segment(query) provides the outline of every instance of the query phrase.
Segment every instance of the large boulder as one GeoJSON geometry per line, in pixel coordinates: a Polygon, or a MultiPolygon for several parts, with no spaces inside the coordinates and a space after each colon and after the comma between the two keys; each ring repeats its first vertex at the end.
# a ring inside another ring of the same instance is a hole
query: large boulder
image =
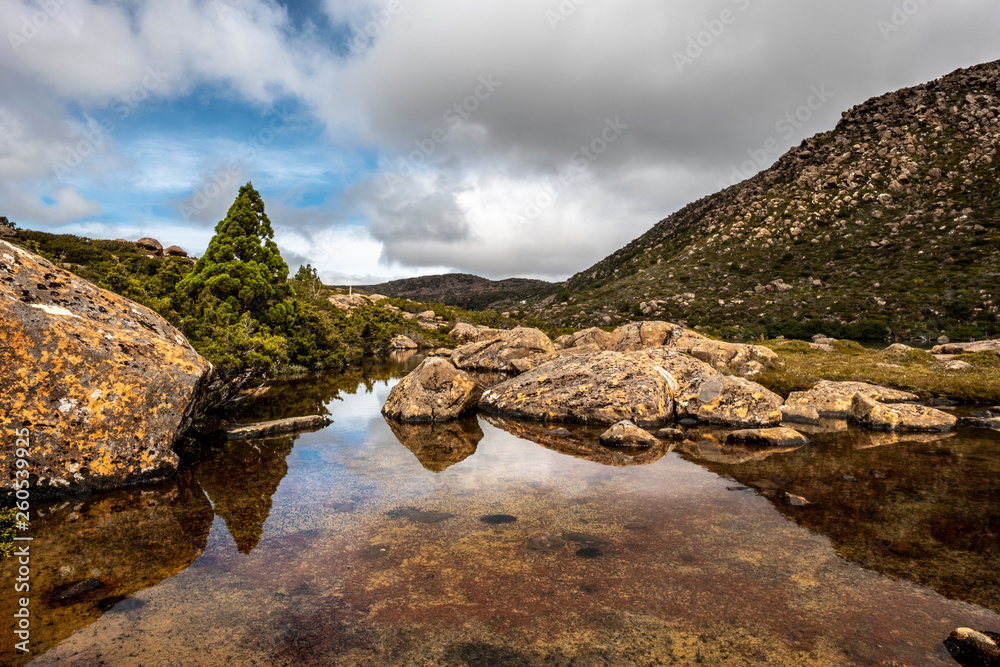
{"type": "Polygon", "coordinates": [[[550,355],[556,351],[552,341],[539,329],[518,327],[512,330],[501,331],[498,336],[461,346],[453,352],[452,359],[456,367],[465,370],[511,373],[519,372],[513,361],[521,359],[530,359],[550,355]]]}
{"type": "Polygon", "coordinates": [[[168,256],[187,258],[189,253],[182,248],[176,245],[172,245],[163,250],[163,253],[168,256]]]}
{"type": "Polygon", "coordinates": [[[135,243],[135,245],[155,255],[159,256],[163,254],[163,248],[159,241],[153,238],[147,237],[139,238],[135,243]]]}
{"type": "Polygon", "coordinates": [[[419,345],[410,338],[404,335],[397,335],[390,340],[390,345],[393,349],[400,350],[414,350],[419,349],[419,345]]]}
{"type": "Polygon", "coordinates": [[[992,340],[969,343],[948,343],[936,346],[931,350],[932,354],[964,354],[985,351],[994,353],[1000,357],[1000,340],[992,340]]]}
{"type": "Polygon", "coordinates": [[[649,361],[618,352],[600,352],[558,358],[519,376],[485,390],[479,405],[482,410],[491,414],[520,420],[611,425],[626,419],[642,427],[660,427],[673,419],[673,390],[669,379],[649,361]]]}
{"type": "Polygon", "coordinates": [[[658,347],[662,346],[674,336],[684,331],[682,327],[665,322],[654,321],[635,322],[619,327],[611,333],[610,338],[603,347],[608,350],[620,352],[629,352],[658,347]]]}
{"type": "Polygon", "coordinates": [[[758,384],[732,375],[709,378],[678,393],[676,397],[678,419],[692,419],[702,423],[744,429],[775,427],[782,421],[782,398],[758,384]]]}
{"type": "Polygon", "coordinates": [[[405,423],[435,423],[451,421],[475,409],[482,392],[482,386],[466,373],[455,368],[449,360],[439,357],[431,357],[424,360],[420,365],[393,387],[387,400],[382,409],[382,414],[391,419],[405,423]]]}
{"type": "Polygon", "coordinates": [[[860,382],[837,382],[824,380],[816,384],[812,390],[804,392],[792,392],[786,402],[789,412],[804,410],[810,407],[815,408],[821,418],[849,419],[855,394],[859,393],[872,400],[887,404],[892,404],[917,401],[919,397],[910,393],[860,382]]]}
{"type": "Polygon", "coordinates": [[[461,322],[456,324],[448,334],[449,339],[460,345],[481,341],[498,337],[500,334],[500,330],[482,326],[476,326],[465,322],[461,322]]]}
{"type": "Polygon", "coordinates": [[[725,368],[744,375],[753,375],[779,363],[779,356],[768,347],[727,342],[692,336],[688,333],[682,337],[672,346],[721,370],[725,368]]]}
{"type": "Polygon", "coordinates": [[[574,348],[595,345],[603,350],[608,348],[613,335],[597,327],[592,327],[560,338],[564,348],[574,348]]]}
{"type": "Polygon", "coordinates": [[[945,432],[955,430],[958,421],[956,417],[945,412],[924,406],[908,404],[886,405],[867,397],[859,391],[853,398],[849,420],[865,428],[880,431],[945,432]]]}
{"type": "MultiPolygon", "coordinates": [[[[179,461],[172,446],[191,421],[197,403],[210,380],[211,365],[194,350],[177,329],[151,310],[92,284],[19,247],[0,240],[0,368],[6,369],[0,388],[0,426],[6,434],[25,428],[30,434],[27,461],[33,487],[43,493],[75,488],[107,489],[145,481],[157,481],[173,475],[179,461]]],[[[0,447],[1,490],[12,490],[15,477],[15,447],[0,447]]]]}
{"type": "Polygon", "coordinates": [[[362,295],[354,294],[348,295],[336,295],[328,297],[328,302],[335,307],[346,312],[349,316],[352,314],[354,309],[365,306],[370,304],[369,299],[362,295]]]}
{"type": "Polygon", "coordinates": [[[953,631],[949,637],[943,642],[949,654],[954,658],[956,662],[967,667],[1000,667],[1000,633],[988,631],[978,631],[963,627],[953,631]]]}

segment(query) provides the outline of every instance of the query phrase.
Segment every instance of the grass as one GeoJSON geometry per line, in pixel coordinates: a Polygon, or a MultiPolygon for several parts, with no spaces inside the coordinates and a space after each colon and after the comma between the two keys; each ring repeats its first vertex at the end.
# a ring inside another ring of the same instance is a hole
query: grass
{"type": "Polygon", "coordinates": [[[1000,358],[991,353],[977,353],[955,357],[973,365],[971,369],[956,371],[946,370],[945,364],[923,350],[892,352],[868,350],[856,345],[837,345],[835,352],[830,353],[814,350],[802,341],[786,341],[773,340],[763,343],[778,354],[784,366],[768,369],[753,379],[786,398],[790,392],[810,390],[819,380],[846,381],[861,381],[911,392],[924,399],[945,398],[971,404],[1000,404],[1000,358]]]}

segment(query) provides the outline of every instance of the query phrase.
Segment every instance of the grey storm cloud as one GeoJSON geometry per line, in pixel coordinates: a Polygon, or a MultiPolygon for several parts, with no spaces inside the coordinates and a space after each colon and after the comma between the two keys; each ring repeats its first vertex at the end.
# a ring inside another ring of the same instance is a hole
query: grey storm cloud
{"type": "MultiPolygon", "coordinates": [[[[154,3],[81,0],[65,5],[39,36],[0,61],[0,83],[21,93],[0,101],[0,171],[26,175],[0,184],[0,205],[30,211],[43,174],[73,128],[63,125],[70,104],[109,102],[142,79],[144,65],[155,62],[170,74],[154,96],[180,98],[200,85],[263,107],[292,96],[325,128],[330,152],[367,161],[324,205],[301,210],[279,192],[268,207],[288,220],[285,245],[321,269],[357,276],[459,270],[496,278],[520,275],[562,280],[614,251],[678,208],[772,164],[784,151],[817,132],[833,129],[843,111],[873,96],[936,78],[956,69],[1000,58],[1000,4],[992,0],[689,0],[508,0],[488,3],[447,0],[323,0],[328,25],[349,30],[345,43],[332,48],[315,24],[299,30],[277,0],[154,3]],[[347,242],[357,260],[349,267],[336,265],[331,258],[347,242]]],[[[198,204],[194,220],[208,224],[224,213],[224,201],[194,202],[208,182],[204,176],[189,197],[173,198],[173,206],[198,204]]],[[[0,0],[0,33],[18,35],[30,7],[24,0],[0,0]]],[[[95,210],[71,182],[59,184],[60,220],[95,210]]],[[[210,166],[225,157],[207,153],[191,163],[210,166]]],[[[247,165],[248,177],[267,172],[267,165],[247,165]]]]}

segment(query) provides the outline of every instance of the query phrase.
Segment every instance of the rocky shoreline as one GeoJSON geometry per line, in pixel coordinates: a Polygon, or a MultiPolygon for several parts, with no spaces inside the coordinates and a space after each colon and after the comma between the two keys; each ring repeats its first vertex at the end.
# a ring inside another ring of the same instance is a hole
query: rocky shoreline
{"type": "MultiPolygon", "coordinates": [[[[752,447],[782,447],[809,442],[804,432],[820,430],[826,422],[847,423],[874,434],[948,434],[956,429],[960,420],[946,411],[923,405],[916,394],[860,382],[819,381],[808,391],[793,392],[785,399],[750,378],[782,363],[778,355],[767,347],[718,341],[668,322],[632,322],[613,331],[589,329],[551,341],[538,329],[520,328],[504,331],[458,323],[449,335],[458,345],[453,351],[438,350],[393,388],[382,412],[391,421],[407,424],[444,423],[475,412],[508,422],[585,425],[610,427],[599,439],[607,446],[650,448],[659,442],[652,432],[670,426],[734,429],[727,442],[752,447]],[[481,382],[480,372],[499,374],[499,382],[481,382]]],[[[964,424],[989,428],[999,425],[988,411],[961,420],[964,424]]],[[[959,346],[962,351],[1000,350],[997,341],[959,346]]],[[[684,431],[668,428],[659,434],[665,438],[682,438],[684,431]]],[[[948,354],[953,349],[944,344],[938,354],[948,354]]]]}

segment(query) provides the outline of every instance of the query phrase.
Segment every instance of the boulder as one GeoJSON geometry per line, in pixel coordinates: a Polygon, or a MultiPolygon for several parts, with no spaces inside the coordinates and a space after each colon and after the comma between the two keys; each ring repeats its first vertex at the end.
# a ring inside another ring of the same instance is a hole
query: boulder
{"type": "Polygon", "coordinates": [[[821,424],[821,418],[815,406],[799,403],[793,404],[786,404],[781,407],[783,417],[783,421],[787,422],[817,426],[821,424]]]}
{"type": "Polygon", "coordinates": [[[813,389],[805,392],[792,392],[785,403],[787,410],[799,410],[813,406],[822,418],[843,419],[849,418],[854,395],[860,393],[866,397],[879,402],[890,404],[917,401],[918,397],[910,393],[869,384],[857,382],[837,382],[824,380],[816,384],[813,389]]]}
{"type": "Polygon", "coordinates": [[[135,241],[135,245],[155,255],[159,256],[163,254],[163,247],[158,240],[148,237],[144,237],[135,241]]]}
{"type": "Polygon", "coordinates": [[[405,423],[437,423],[451,421],[473,410],[482,392],[482,386],[467,374],[455,368],[449,360],[439,357],[431,357],[422,361],[420,365],[393,387],[381,413],[388,418],[405,423]]]}
{"type": "Polygon", "coordinates": [[[765,428],[779,425],[782,419],[782,398],[758,384],[736,376],[718,376],[709,378],[676,393],[677,419],[692,419],[702,423],[739,428],[765,428]]]}
{"type": "Polygon", "coordinates": [[[657,447],[661,442],[654,436],[640,428],[630,421],[626,420],[614,425],[600,436],[600,443],[605,446],[643,448],[657,447]]]}
{"type": "Polygon", "coordinates": [[[564,348],[571,348],[595,345],[603,350],[608,348],[613,335],[599,328],[593,327],[560,338],[564,348]]]}
{"type": "Polygon", "coordinates": [[[390,345],[393,349],[402,350],[415,350],[419,348],[418,344],[416,343],[410,338],[404,335],[397,335],[390,340],[390,345]]]}
{"type": "Polygon", "coordinates": [[[555,359],[517,377],[496,385],[483,393],[479,406],[485,412],[499,416],[530,421],[567,422],[610,425],[627,419],[642,427],[660,427],[672,420],[674,411],[673,390],[667,377],[649,361],[618,352],[598,352],[555,359]]]}
{"type": "Polygon", "coordinates": [[[453,352],[452,360],[458,368],[465,370],[474,370],[513,373],[518,372],[513,362],[519,359],[529,359],[553,354],[556,350],[552,342],[544,333],[537,329],[519,327],[512,330],[499,332],[498,336],[461,346],[453,352]]]}
{"type": "Polygon", "coordinates": [[[949,637],[943,642],[948,652],[958,663],[967,667],[1000,667],[1000,633],[985,631],[981,632],[968,628],[963,627],[953,631],[949,637]]]}
{"type": "Polygon", "coordinates": [[[785,427],[751,430],[741,430],[730,433],[727,437],[727,443],[778,448],[800,447],[809,444],[810,440],[796,430],[785,427]]]}
{"type": "Polygon", "coordinates": [[[776,352],[767,347],[718,341],[699,336],[695,337],[686,332],[671,346],[719,369],[727,369],[745,375],[755,374],[781,362],[776,352]]]}
{"type": "Polygon", "coordinates": [[[348,295],[335,295],[328,298],[328,302],[337,308],[344,311],[350,316],[355,308],[369,305],[369,300],[362,295],[356,294],[348,295]]]}
{"type": "Polygon", "coordinates": [[[849,420],[865,428],[880,431],[946,432],[955,430],[958,419],[952,415],[924,406],[907,404],[887,405],[872,399],[859,391],[853,398],[849,420]]]}
{"type": "Polygon", "coordinates": [[[915,349],[910,346],[903,344],[899,343],[895,343],[888,346],[883,351],[887,353],[904,353],[910,350],[915,349]]]}
{"type": "Polygon", "coordinates": [[[437,314],[432,310],[426,310],[428,311],[423,311],[417,314],[418,315],[418,319],[427,321],[434,320],[437,314]]]}
{"type": "Polygon", "coordinates": [[[931,350],[932,354],[948,354],[953,355],[986,351],[1000,356],[1000,340],[992,340],[969,343],[948,343],[936,346],[931,350]]]}
{"type": "Polygon", "coordinates": [[[188,252],[178,246],[172,245],[163,250],[163,253],[168,256],[181,257],[188,257],[188,252]]]}
{"type": "Polygon", "coordinates": [[[652,321],[648,322],[635,322],[619,327],[612,333],[604,348],[608,350],[620,352],[629,352],[658,347],[662,346],[674,336],[679,335],[684,331],[682,327],[665,322],[652,321]]]}
{"type": "MultiPolygon", "coordinates": [[[[6,434],[24,429],[29,433],[28,468],[33,479],[33,495],[75,488],[108,489],[145,481],[157,481],[173,475],[179,460],[172,447],[189,424],[211,376],[211,365],[194,350],[178,330],[153,311],[84,280],[19,247],[0,241],[0,368],[6,369],[0,388],[0,426],[6,434]]],[[[15,447],[0,447],[1,489],[11,491],[15,477],[15,447]]]]}
{"type": "Polygon", "coordinates": [[[448,334],[449,339],[460,345],[479,341],[489,337],[494,337],[499,334],[499,330],[491,329],[485,331],[469,323],[461,322],[456,324],[448,334]]]}

